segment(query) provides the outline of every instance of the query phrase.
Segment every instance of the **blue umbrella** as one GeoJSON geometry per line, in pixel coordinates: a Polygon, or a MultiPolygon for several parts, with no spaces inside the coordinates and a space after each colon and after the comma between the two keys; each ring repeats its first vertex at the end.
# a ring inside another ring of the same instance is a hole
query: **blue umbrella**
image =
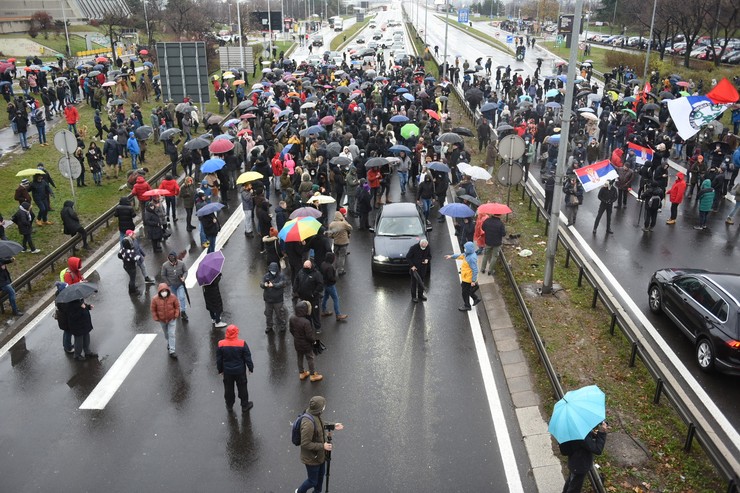
{"type": "Polygon", "coordinates": [[[293,147],[293,144],[287,144],[283,149],[280,154],[280,157],[282,158],[286,157],[284,156],[291,151],[293,147]]]}
{"type": "Polygon", "coordinates": [[[284,127],[288,125],[288,122],[286,121],[280,121],[273,129],[273,133],[277,133],[278,132],[284,127]]]}
{"type": "Polygon", "coordinates": [[[149,67],[153,67],[153,63],[148,61],[147,61],[143,63],[144,66],[149,67]]]}
{"type": "Polygon", "coordinates": [[[415,101],[415,97],[411,94],[409,93],[405,93],[401,95],[403,96],[402,97],[408,101],[411,102],[415,101]]]}
{"type": "Polygon", "coordinates": [[[437,161],[434,161],[427,164],[427,168],[433,170],[443,172],[449,172],[450,168],[445,164],[437,161]]]}
{"type": "Polygon", "coordinates": [[[436,80],[435,78],[431,76],[427,76],[424,80],[424,81],[431,82],[435,82],[436,80]]]}
{"type": "Polygon", "coordinates": [[[225,161],[217,158],[211,158],[201,165],[201,172],[206,173],[210,173],[215,172],[221,169],[225,166],[225,161]]]}
{"type": "Polygon", "coordinates": [[[410,153],[412,152],[408,147],[403,145],[398,144],[393,146],[388,149],[392,152],[399,152],[404,151],[402,152],[410,153]]]}
{"type": "Polygon", "coordinates": [[[233,135],[229,134],[220,134],[213,139],[214,141],[219,140],[227,140],[232,141],[236,138],[233,135]]]}
{"type": "Polygon", "coordinates": [[[549,102],[544,105],[548,108],[560,108],[561,106],[559,103],[555,102],[549,102]]]}
{"type": "Polygon", "coordinates": [[[486,112],[496,110],[498,107],[498,103],[488,102],[482,105],[480,109],[481,112],[486,112]]]}
{"type": "Polygon", "coordinates": [[[293,113],[292,109],[281,110],[277,115],[277,117],[280,118],[284,116],[287,116],[293,113]]]}
{"type": "Polygon", "coordinates": [[[320,133],[325,132],[325,130],[322,126],[318,125],[315,125],[310,127],[305,131],[307,135],[316,135],[320,133]]]}
{"type": "Polygon", "coordinates": [[[556,89],[551,89],[547,91],[545,95],[547,98],[556,97],[556,96],[561,93],[556,89]]]}
{"type": "Polygon", "coordinates": [[[395,115],[391,117],[389,121],[392,123],[404,123],[409,121],[409,118],[403,115],[395,115]]]}
{"type": "Polygon", "coordinates": [[[555,134],[550,136],[548,142],[551,144],[559,144],[560,140],[560,134],[555,134]]]}
{"type": "Polygon", "coordinates": [[[398,94],[402,94],[410,92],[406,88],[402,87],[399,87],[401,88],[396,89],[395,93],[398,94]]]}
{"type": "Polygon", "coordinates": [[[566,83],[567,79],[567,76],[563,75],[559,75],[558,77],[557,75],[557,79],[564,83],[566,83]]]}
{"type": "Polygon", "coordinates": [[[467,205],[460,203],[451,203],[446,205],[439,210],[439,213],[445,215],[455,218],[463,218],[475,216],[475,212],[467,205]]]}
{"type": "Polygon", "coordinates": [[[200,209],[195,214],[200,217],[208,215],[213,213],[217,213],[219,211],[224,208],[224,204],[216,202],[210,203],[205,205],[200,209]]]}
{"type": "Polygon", "coordinates": [[[605,394],[595,384],[567,392],[563,398],[556,403],[549,423],[548,430],[559,443],[575,440],[582,440],[597,426],[605,420],[605,394]]]}

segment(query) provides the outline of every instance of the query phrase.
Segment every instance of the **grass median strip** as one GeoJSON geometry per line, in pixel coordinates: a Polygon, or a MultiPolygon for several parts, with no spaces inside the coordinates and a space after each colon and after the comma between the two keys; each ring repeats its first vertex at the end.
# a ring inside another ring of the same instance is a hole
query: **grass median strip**
{"type": "MultiPolygon", "coordinates": [[[[682,452],[687,428],[665,396],[656,406],[651,402],[657,386],[645,366],[638,362],[632,369],[628,365],[631,346],[618,330],[613,337],[609,334],[610,316],[601,304],[591,309],[592,290],[586,281],[581,288],[577,286],[578,268],[572,263],[570,268],[565,268],[565,251],[560,247],[556,261],[554,278],[564,289],[552,297],[528,297],[527,303],[552,361],[566,390],[596,383],[607,395],[607,416],[611,429],[604,455],[597,458],[607,491],[717,492],[725,490],[725,483],[697,443],[689,454],[682,452]],[[626,443],[631,453],[628,462],[623,454],[626,443]]],[[[531,257],[519,257],[514,247],[504,247],[504,253],[511,266],[518,285],[540,286],[544,268],[546,234],[544,220],[536,221],[534,208],[528,211],[528,199],[521,200],[521,189],[511,191],[511,207],[514,211],[506,224],[508,234],[520,234],[520,246],[534,251],[531,257]]],[[[502,288],[510,316],[517,329],[520,343],[535,374],[535,386],[539,391],[543,416],[548,419],[555,403],[550,385],[517,302],[502,269],[498,267],[495,280],[502,288]]],[[[496,183],[488,184],[478,181],[476,185],[483,202],[506,202],[507,188],[496,183]]],[[[457,98],[449,98],[449,110],[456,125],[474,127],[457,98]]],[[[485,166],[485,154],[477,152],[476,140],[466,137],[466,147],[472,154],[471,164],[485,166]]],[[[436,63],[426,61],[427,72],[436,73],[436,63]]],[[[423,53],[423,44],[414,36],[415,47],[423,53]]]]}
{"type": "Polygon", "coordinates": [[[477,29],[473,28],[468,25],[461,24],[454,20],[447,19],[443,16],[437,15],[438,18],[444,22],[446,22],[452,27],[478,38],[498,50],[509,55],[514,54],[513,50],[509,48],[507,44],[477,29]]]}
{"type": "Polygon", "coordinates": [[[367,26],[371,18],[367,17],[361,22],[356,23],[351,26],[340,35],[336,36],[330,43],[330,50],[333,51],[339,50],[343,45],[349,42],[363,29],[367,26]]]}

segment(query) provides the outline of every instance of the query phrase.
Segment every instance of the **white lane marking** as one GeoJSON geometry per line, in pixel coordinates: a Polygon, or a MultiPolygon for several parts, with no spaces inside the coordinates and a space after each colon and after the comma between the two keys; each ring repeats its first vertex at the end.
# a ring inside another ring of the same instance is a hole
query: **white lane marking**
{"type": "Polygon", "coordinates": [[[156,337],[156,334],[137,334],[94,389],[80,406],[79,409],[89,409],[100,410],[104,409],[149,346],[156,337]]]}
{"type": "MultiPolygon", "coordinates": [[[[18,342],[53,312],[55,308],[55,304],[52,302],[36,316],[0,349],[0,359],[18,342]]],[[[90,273],[95,271],[112,256],[118,252],[118,243],[115,246],[93,265],[83,269],[83,276],[88,277],[90,273]]]]}
{"type": "MultiPolygon", "coordinates": [[[[467,313],[485,389],[494,426],[497,444],[504,468],[510,493],[523,493],[523,487],[512,445],[506,420],[499,397],[496,380],[492,370],[491,363],[483,337],[479,318],[476,310],[472,310],[467,313]]],[[[459,246],[457,243],[451,218],[446,215],[446,223],[455,254],[460,254],[459,246]]],[[[456,261],[458,268],[462,261],[456,261]]]]}
{"type": "MultiPolygon", "coordinates": [[[[217,236],[215,250],[217,251],[223,248],[225,244],[245,217],[243,209],[240,206],[228,219],[217,236]]],[[[192,288],[197,284],[196,273],[198,266],[207,253],[207,249],[204,249],[191,266],[188,267],[188,273],[185,284],[188,289],[192,288]]]]}

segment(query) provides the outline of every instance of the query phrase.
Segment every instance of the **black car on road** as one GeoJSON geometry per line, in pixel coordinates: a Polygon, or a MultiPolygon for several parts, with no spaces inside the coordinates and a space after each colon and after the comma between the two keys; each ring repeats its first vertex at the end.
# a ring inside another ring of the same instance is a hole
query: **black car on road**
{"type": "Polygon", "coordinates": [[[648,288],[649,306],[651,311],[655,313],[663,312],[676,324],[695,345],[695,358],[701,369],[705,371],[716,370],[736,375],[740,374],[740,301],[740,275],[728,273],[718,273],[697,269],[680,269],[674,268],[657,270],[651,278],[648,288]]]}
{"type": "Polygon", "coordinates": [[[384,205],[377,215],[374,228],[372,229],[374,233],[371,262],[372,272],[408,273],[409,267],[406,255],[410,247],[423,239],[427,239],[426,231],[432,227],[427,227],[420,209],[415,203],[393,203],[384,205]]]}

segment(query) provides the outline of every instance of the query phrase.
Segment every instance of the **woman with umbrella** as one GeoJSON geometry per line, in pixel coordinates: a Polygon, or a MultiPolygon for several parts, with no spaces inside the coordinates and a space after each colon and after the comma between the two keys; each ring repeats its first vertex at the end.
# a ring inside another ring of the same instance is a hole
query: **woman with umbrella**
{"type": "Polygon", "coordinates": [[[89,358],[96,358],[98,355],[90,349],[90,333],[93,329],[90,312],[93,308],[93,305],[85,303],[84,299],[80,298],[66,302],[65,290],[70,289],[77,289],[72,287],[68,287],[65,283],[57,282],[57,287],[58,291],[56,305],[57,312],[56,312],[59,328],[65,332],[65,336],[62,341],[66,344],[64,348],[67,353],[74,353],[74,359],[78,361],[83,361],[89,358]],[[71,336],[74,336],[74,348],[71,347],[71,336]]]}

